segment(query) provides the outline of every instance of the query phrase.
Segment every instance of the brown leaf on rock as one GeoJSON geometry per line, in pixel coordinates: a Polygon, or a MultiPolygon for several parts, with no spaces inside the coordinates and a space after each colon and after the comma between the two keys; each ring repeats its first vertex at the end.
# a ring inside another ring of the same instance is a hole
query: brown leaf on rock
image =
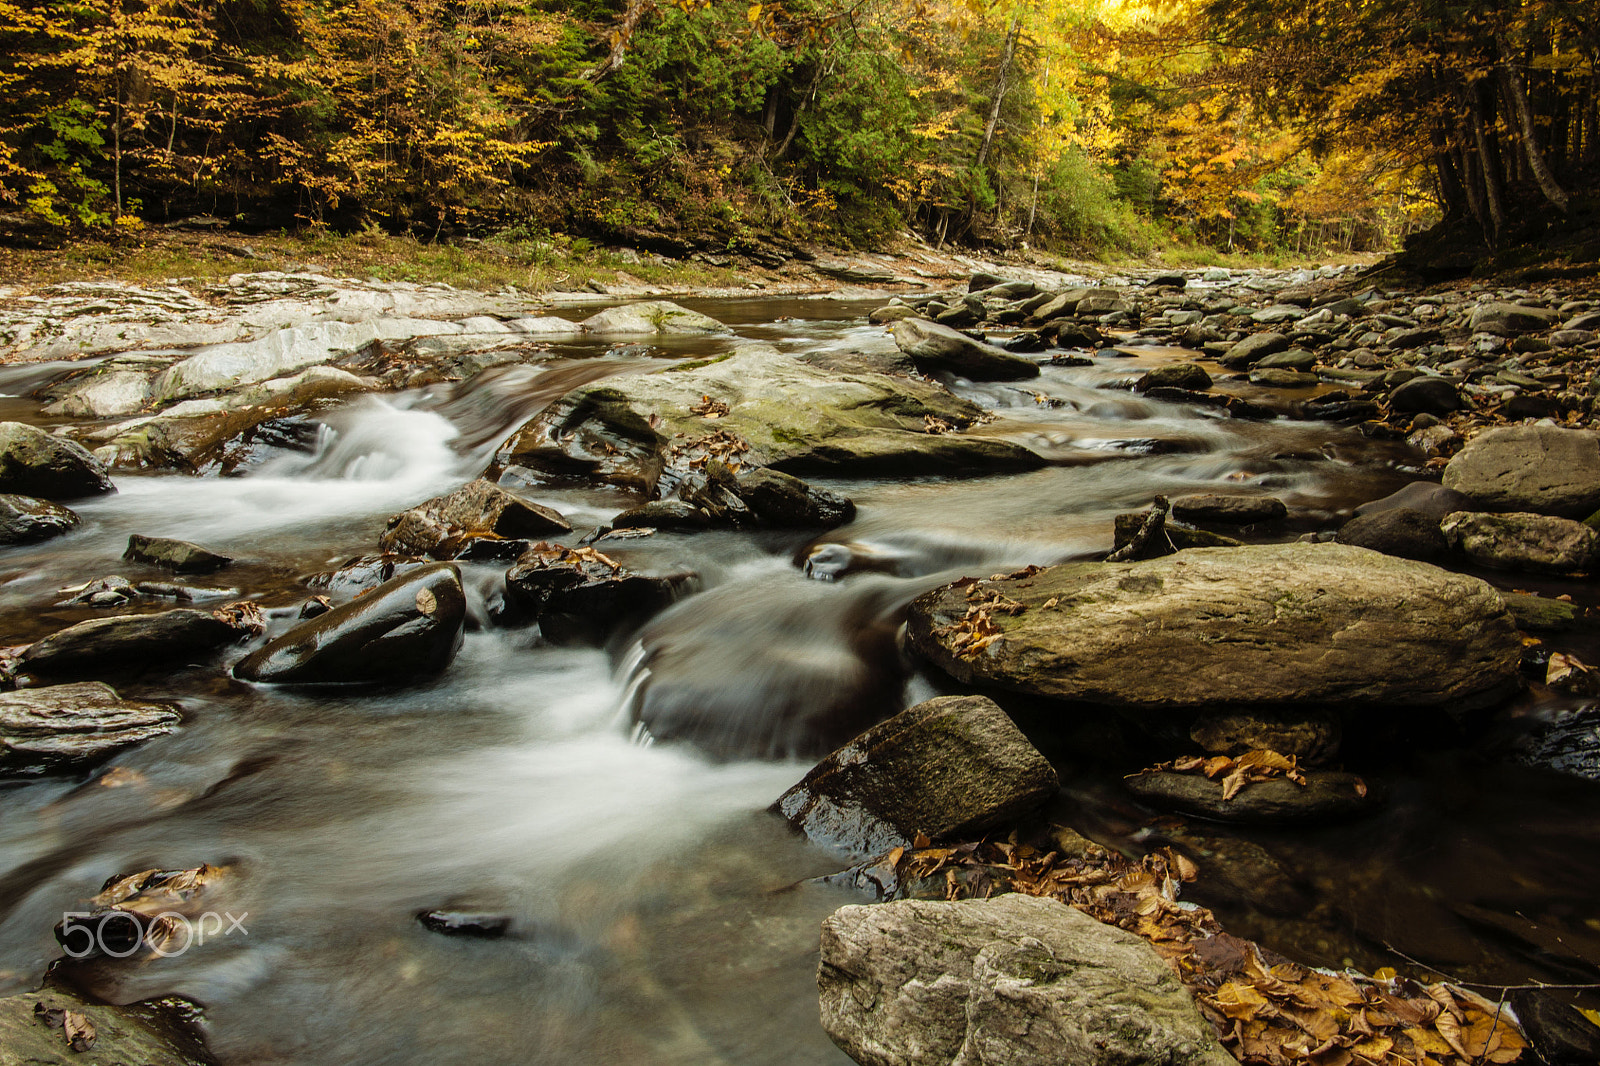
{"type": "Polygon", "coordinates": [[[690,413],[708,419],[715,419],[727,415],[730,409],[728,404],[719,400],[714,400],[708,395],[703,395],[701,403],[690,408],[690,413]]]}
{"type": "Polygon", "coordinates": [[[71,1049],[75,1052],[81,1053],[89,1050],[94,1046],[97,1036],[95,1028],[83,1013],[74,1011],[65,1011],[63,1024],[64,1034],[71,1049]]]}

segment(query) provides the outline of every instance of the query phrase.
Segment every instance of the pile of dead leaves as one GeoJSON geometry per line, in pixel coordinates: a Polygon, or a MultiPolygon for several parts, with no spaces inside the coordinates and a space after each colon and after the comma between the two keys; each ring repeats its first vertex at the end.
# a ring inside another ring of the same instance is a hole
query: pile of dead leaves
{"type": "MultiPolygon", "coordinates": [[[[967,587],[966,601],[971,604],[962,618],[935,631],[935,635],[949,637],[949,646],[956,656],[969,659],[975,658],[981,651],[1003,640],[1003,630],[992,620],[995,612],[1013,616],[1020,615],[1027,610],[1026,605],[1012,599],[973,578],[962,578],[954,587],[967,587]]],[[[1030,568],[1017,573],[1031,576],[1039,568],[1030,568]]],[[[994,580],[1016,575],[995,575],[994,580]]]]}
{"type": "Polygon", "coordinates": [[[63,1035],[72,1052],[85,1053],[95,1045],[97,1034],[94,1026],[83,1013],[59,1008],[48,1008],[41,1001],[34,1004],[34,1014],[49,1028],[58,1028],[63,1030],[63,1035]]]}
{"type": "Polygon", "coordinates": [[[733,470],[738,468],[738,459],[750,451],[750,445],[739,436],[726,430],[718,430],[691,440],[683,439],[675,441],[668,450],[666,457],[669,466],[680,468],[700,468],[713,459],[728,463],[733,470]]]}
{"type": "Polygon", "coordinates": [[[621,564],[591,547],[573,548],[542,541],[531,546],[518,560],[518,565],[536,564],[541,569],[555,567],[570,566],[583,571],[594,571],[602,567],[611,574],[619,573],[624,569],[621,564]]]}
{"type": "Polygon", "coordinates": [[[236,630],[253,637],[265,632],[267,625],[266,619],[258,604],[252,601],[242,600],[228,603],[212,612],[213,616],[236,630]]]}
{"type": "Polygon", "coordinates": [[[930,415],[924,417],[924,432],[930,434],[941,434],[954,432],[958,427],[943,419],[930,415]]]}
{"type": "Polygon", "coordinates": [[[1259,748],[1235,757],[1224,755],[1183,757],[1148,768],[1140,773],[1170,772],[1203,776],[1212,780],[1221,779],[1224,800],[1231,800],[1250,784],[1283,777],[1303,787],[1306,780],[1298,765],[1298,757],[1259,748]]]}
{"type": "Polygon", "coordinates": [[[720,418],[728,414],[730,410],[729,405],[722,401],[713,399],[708,395],[703,395],[701,403],[690,407],[690,413],[709,420],[720,418]]]}
{"type": "Polygon", "coordinates": [[[1197,877],[1197,866],[1169,848],[1133,860],[1093,845],[1074,856],[1006,842],[983,842],[936,848],[920,836],[912,849],[896,848],[868,871],[890,898],[984,898],[1006,890],[1057,899],[1146,940],[1173,965],[1230,1053],[1249,1066],[1475,1066],[1516,1062],[1527,1044],[1502,1006],[1451,983],[1424,985],[1382,970],[1377,976],[1313,970],[1223,931],[1210,910],[1177,901],[1180,884],[1197,877]]]}

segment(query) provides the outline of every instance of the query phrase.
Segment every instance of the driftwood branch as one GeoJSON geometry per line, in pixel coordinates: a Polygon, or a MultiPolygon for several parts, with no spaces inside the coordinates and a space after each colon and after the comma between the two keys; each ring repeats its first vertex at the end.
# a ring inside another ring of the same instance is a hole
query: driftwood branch
{"type": "Polygon", "coordinates": [[[1131,560],[1137,557],[1156,536],[1165,537],[1165,521],[1171,505],[1165,496],[1157,495],[1139,528],[1127,544],[1111,553],[1107,558],[1106,562],[1118,562],[1131,560]]]}

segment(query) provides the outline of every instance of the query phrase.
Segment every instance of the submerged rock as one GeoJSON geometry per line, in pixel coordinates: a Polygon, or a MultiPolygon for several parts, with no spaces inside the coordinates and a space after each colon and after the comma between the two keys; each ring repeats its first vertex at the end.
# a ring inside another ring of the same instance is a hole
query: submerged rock
{"type": "Polygon", "coordinates": [[[233,560],[187,541],[132,534],[123,558],[182,573],[208,573],[228,566],[233,560]]]}
{"type": "Polygon", "coordinates": [[[457,567],[441,561],[395,577],[358,599],[300,623],[234,665],[233,675],[241,680],[271,683],[383,682],[442,672],[452,662],[461,643],[467,607],[457,567]]]}
{"type": "Polygon", "coordinates": [[[948,431],[976,424],[983,410],[934,384],[888,371],[826,369],[763,345],[747,345],[709,364],[612,378],[571,391],[524,425],[498,453],[489,476],[516,465],[558,475],[584,475],[653,494],[669,469],[682,473],[707,457],[738,461],[744,468],[769,467],[798,475],[835,473],[859,476],[919,473],[964,475],[1036,468],[1045,462],[1038,454],[1008,441],[948,431]]]}
{"type": "Polygon", "coordinates": [[[898,347],[911,357],[918,369],[927,372],[947,371],[972,380],[1016,380],[1040,376],[1039,365],[994,346],[973,339],[948,326],[915,318],[904,318],[892,323],[891,332],[898,347]]]}
{"type": "Polygon", "coordinates": [[[177,609],[163,612],[94,619],[58,631],[29,646],[22,654],[22,668],[26,673],[43,676],[93,675],[187,656],[208,654],[240,638],[240,630],[209,612],[191,609],[177,609]]]}
{"type": "Polygon", "coordinates": [[[162,704],[122,699],[110,686],[97,682],[81,682],[0,693],[0,775],[35,775],[79,768],[102,760],[126,748],[175,730],[181,718],[175,710],[162,704]]]}
{"type": "Polygon", "coordinates": [[[36,497],[8,493],[0,495],[0,546],[22,545],[40,542],[65,533],[78,526],[81,520],[77,514],[64,506],[36,497]]]}
{"type": "Polygon", "coordinates": [[[991,899],[938,902],[911,900],[842,908],[823,922],[818,980],[823,1026],[836,1044],[863,1066],[931,1066],[954,1063],[990,1063],[1011,1066],[1129,1066],[1234,1066],[1170,965],[1146,941],[1053,899],[1008,893],[991,899]]]}
{"type": "Polygon", "coordinates": [[[456,558],[469,550],[472,542],[479,539],[504,540],[555,535],[571,532],[572,527],[556,510],[526,501],[481,477],[459,490],[428,501],[390,518],[378,544],[383,553],[406,555],[425,555],[440,559],[456,558]]]}
{"type": "Polygon", "coordinates": [[[104,465],[79,444],[60,438],[21,422],[2,422],[0,426],[0,492],[54,500],[87,497],[115,491],[104,465]]]}
{"type": "Polygon", "coordinates": [[[1260,825],[1281,825],[1338,820],[1360,814],[1375,805],[1375,799],[1362,779],[1344,772],[1305,770],[1305,786],[1281,777],[1252,783],[1230,799],[1224,799],[1223,783],[1197,774],[1162,771],[1141,773],[1124,780],[1130,792],[1153,806],[1223,822],[1260,825]]]}
{"type": "Polygon", "coordinates": [[[1192,550],[1145,562],[1067,564],[1009,578],[952,585],[919,598],[908,613],[908,636],[917,650],[961,681],[1050,697],[1149,711],[1209,705],[1348,704],[1402,707],[1479,705],[1495,701],[1519,687],[1520,638],[1499,594],[1481,580],[1358,548],[1332,544],[1292,544],[1192,550]]]}
{"type": "Polygon", "coordinates": [[[1443,486],[1464,493],[1481,510],[1529,512],[1581,519],[1600,509],[1600,433],[1535,424],[1507,426],[1489,430],[1472,439],[1445,467],[1443,486]]]}
{"type": "Polygon", "coordinates": [[[951,696],[923,702],[870,729],[824,759],[774,803],[772,809],[817,843],[841,849],[861,859],[884,853],[896,846],[911,846],[919,832],[934,840],[970,838],[1033,810],[1054,796],[1060,785],[1053,767],[1028,741],[998,706],[983,696],[951,696]]]}

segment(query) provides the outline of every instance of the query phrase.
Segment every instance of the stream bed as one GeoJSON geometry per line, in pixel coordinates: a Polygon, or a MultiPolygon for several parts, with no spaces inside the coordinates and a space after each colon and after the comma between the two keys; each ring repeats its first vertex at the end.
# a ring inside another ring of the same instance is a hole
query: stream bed
{"type": "MultiPolygon", "coordinates": [[[[794,834],[765,808],[810,767],[807,761],[712,760],[687,747],[633,741],[626,708],[637,680],[626,642],[607,649],[549,646],[531,629],[498,629],[487,621],[504,563],[462,564],[474,621],[455,664],[433,681],[389,689],[281,689],[233,681],[215,661],[113,679],[123,696],[180,700],[184,726],[84,774],[0,786],[0,996],[35,987],[60,951],[51,929],[115,875],[148,868],[229,867],[219,900],[240,926],[172,957],[81,965],[73,979],[113,1003],[178,993],[203,1003],[210,1048],[224,1064],[529,1063],[659,1066],[848,1064],[818,1024],[815,978],[819,921],[860,895],[815,880],[845,863],[794,834]],[[510,915],[511,935],[497,941],[442,937],[415,921],[417,912],[441,907],[510,915]]],[[[896,647],[897,610],[914,594],[956,578],[1091,557],[1110,549],[1113,517],[1164,495],[1214,491],[1277,495],[1293,516],[1273,537],[1336,527],[1348,510],[1422,476],[1409,448],[1321,422],[1245,421],[1108,387],[1181,354],[1146,347],[1077,367],[1051,366],[1024,385],[953,382],[954,390],[998,415],[983,431],[1027,445],[1053,462],[1039,471],[993,477],[818,481],[856,501],[858,519],[828,533],[661,533],[616,544],[631,559],[698,570],[704,588],[650,623],[656,636],[696,650],[704,696],[756,720],[787,704],[849,706],[870,724],[953,684],[896,647]],[[799,564],[819,539],[880,571],[818,581],[799,564]]],[[[1047,817],[1130,853],[1175,844],[1197,858],[1202,876],[1185,895],[1213,908],[1228,928],[1314,966],[1406,967],[1396,951],[1462,980],[1590,982],[1599,963],[1600,783],[1519,764],[1508,752],[1520,726],[1573,705],[1528,697],[1492,716],[1404,735],[1347,736],[1348,761],[1380,786],[1386,803],[1376,816],[1323,829],[1244,830],[1144,810],[1119,785],[1143,757],[1110,722],[1062,727],[1038,707],[1017,706],[1018,720],[1060,769],[1065,789],[1047,817]]],[[[69,536],[0,554],[0,644],[22,644],[98,612],[56,605],[59,589],[128,569],[121,556],[131,533],[189,539],[239,560],[204,583],[237,586],[271,609],[304,601],[303,577],[372,550],[387,517],[477,477],[501,441],[547,403],[582,382],[720,353],[742,338],[792,351],[893,349],[863,303],[773,299],[690,303],[734,328],[736,336],[613,348],[602,342],[558,344],[545,362],[493,367],[462,384],[352,400],[328,414],[314,452],[270,455],[239,477],[118,476],[118,493],[73,505],[85,522],[69,536]]],[[[610,487],[509,486],[570,519],[575,539],[638,500],[610,487]]],[[[47,424],[25,393],[45,371],[36,366],[0,371],[5,417],[47,424]]],[[[1560,585],[1586,606],[1598,599],[1586,581],[1560,585]]],[[[1221,387],[1258,400],[1267,392],[1226,380],[1221,387]]]]}

